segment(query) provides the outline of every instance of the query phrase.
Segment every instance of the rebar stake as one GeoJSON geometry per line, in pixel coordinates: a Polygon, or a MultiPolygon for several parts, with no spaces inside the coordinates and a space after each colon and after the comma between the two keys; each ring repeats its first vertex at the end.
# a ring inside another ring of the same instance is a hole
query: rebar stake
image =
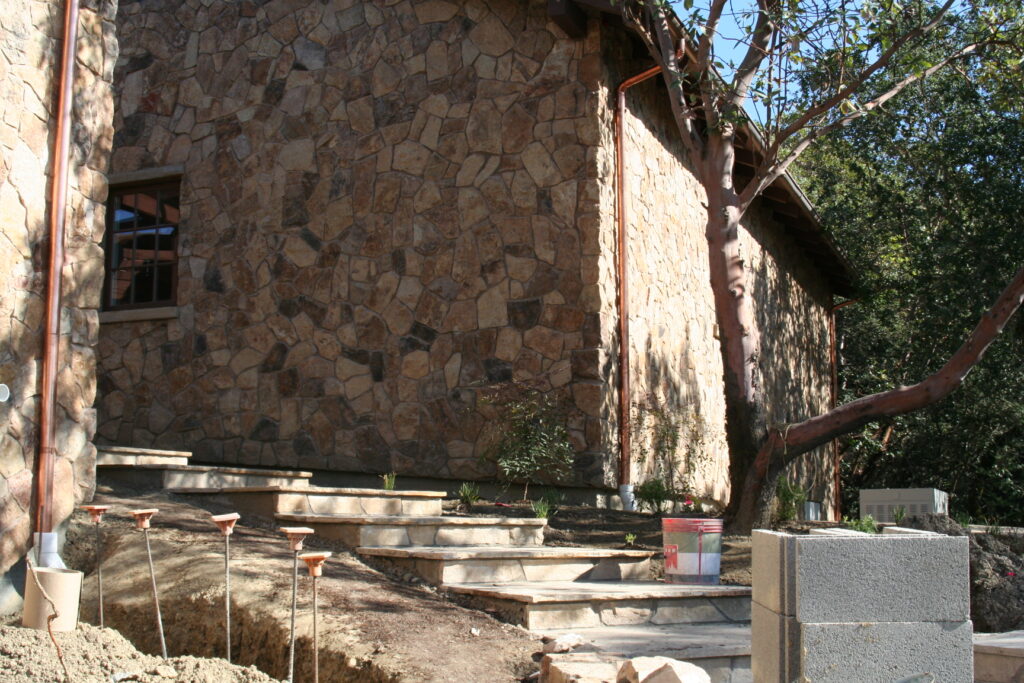
{"type": "Polygon", "coordinates": [[[100,524],[103,513],[110,509],[110,505],[86,505],[81,508],[86,510],[95,524],[96,546],[95,550],[96,558],[96,568],[98,584],[98,620],[100,628],[104,627],[103,595],[102,572],[101,541],[101,535],[100,524]]]}
{"type": "Polygon", "coordinates": [[[302,548],[305,536],[313,534],[314,530],[307,527],[281,527],[281,531],[286,534],[293,554],[292,599],[289,648],[289,668],[288,683],[293,683],[294,677],[295,633],[295,625],[297,605],[298,562],[299,552],[302,548]]]}
{"type": "Polygon", "coordinates": [[[136,528],[142,530],[144,535],[150,572],[159,636],[161,647],[162,655],[164,659],[168,659],[157,589],[157,585],[155,577],[155,572],[148,533],[151,518],[159,509],[145,509],[143,510],[134,510],[130,512],[135,518],[136,524],[136,528]]]}
{"type": "Polygon", "coordinates": [[[230,513],[221,515],[212,515],[211,519],[218,527],[224,537],[225,545],[225,576],[226,644],[226,661],[231,664],[231,639],[230,584],[230,539],[235,524],[240,517],[239,513],[230,513]]]}
{"type": "Polygon", "coordinates": [[[326,560],[333,553],[324,551],[326,552],[316,552],[304,553],[299,556],[306,563],[309,574],[312,578],[313,588],[313,683],[318,683],[319,679],[318,674],[318,660],[319,656],[318,641],[318,611],[317,578],[321,576],[323,565],[326,560]]]}

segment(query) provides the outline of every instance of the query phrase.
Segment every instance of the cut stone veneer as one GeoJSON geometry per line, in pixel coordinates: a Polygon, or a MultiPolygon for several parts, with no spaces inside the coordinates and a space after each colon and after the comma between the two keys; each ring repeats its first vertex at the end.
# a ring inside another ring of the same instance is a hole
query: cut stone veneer
{"type": "MultiPolygon", "coordinates": [[[[615,275],[611,104],[616,80],[645,66],[644,60],[621,56],[626,36],[607,21],[591,18],[585,39],[572,41],[548,20],[547,3],[536,0],[385,2],[275,0],[262,4],[191,0],[126,4],[118,18],[123,54],[118,66],[116,173],[166,166],[183,166],[177,318],[104,324],[100,344],[100,437],[108,442],[193,450],[200,461],[475,479],[494,474],[479,458],[494,410],[477,402],[480,385],[513,379],[534,380],[567,399],[570,434],[577,451],[575,483],[604,487],[617,485],[615,275]]],[[[728,488],[722,431],[721,364],[711,310],[697,188],[691,175],[659,147],[670,124],[654,87],[631,96],[660,134],[641,139],[639,120],[631,117],[631,173],[650,186],[635,194],[634,296],[651,298],[648,309],[635,300],[637,396],[653,391],[700,416],[707,429],[707,457],[689,465],[699,491],[724,502],[728,488]],[[650,248],[660,240],[672,246],[662,254],[650,248]]],[[[827,290],[809,262],[768,223],[744,238],[752,273],[773,303],[757,310],[771,336],[779,329],[790,357],[769,360],[765,366],[779,421],[818,410],[828,388],[827,290]]]]}
{"type": "MultiPolygon", "coordinates": [[[[38,416],[48,251],[48,202],[51,189],[52,149],[57,113],[57,89],[64,5],[56,0],[5,0],[0,25],[0,284],[0,381],[10,386],[11,400],[0,404],[0,614],[16,606],[17,599],[7,574],[27,549],[32,528],[33,475],[38,447],[38,416]]],[[[110,85],[117,53],[113,21],[117,3],[110,0],[85,0],[81,5],[72,119],[63,296],[57,389],[56,436],[57,456],[54,469],[54,524],[59,525],[79,502],[91,497],[95,485],[93,436],[95,429],[97,315],[103,271],[102,239],[107,189],[106,174],[112,140],[113,97],[110,85]]]]}
{"type": "Polygon", "coordinates": [[[824,681],[892,681],[930,672],[936,680],[967,683],[973,679],[972,624],[970,620],[968,552],[967,538],[887,529],[883,535],[848,533],[798,535],[756,530],[752,537],[753,570],[752,619],[754,680],[761,682],[803,680],[824,681]]]}

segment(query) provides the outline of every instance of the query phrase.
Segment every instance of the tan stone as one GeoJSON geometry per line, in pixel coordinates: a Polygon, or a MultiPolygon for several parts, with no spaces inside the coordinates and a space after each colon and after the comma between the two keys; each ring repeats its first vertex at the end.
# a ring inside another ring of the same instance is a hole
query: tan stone
{"type": "Polygon", "coordinates": [[[502,327],[508,324],[507,306],[508,294],[508,281],[503,281],[485,291],[477,300],[477,321],[480,328],[502,327]]]}
{"type": "Polygon", "coordinates": [[[454,353],[444,366],[444,372],[447,388],[452,389],[458,386],[459,382],[461,367],[461,353],[454,353]]]}
{"type": "Polygon", "coordinates": [[[470,30],[469,37],[482,54],[498,57],[509,51],[514,46],[514,39],[496,15],[490,14],[470,30]]]}
{"type": "Polygon", "coordinates": [[[429,354],[425,351],[413,351],[405,355],[402,360],[402,374],[406,377],[417,379],[424,377],[429,373],[429,354]]]}
{"type": "Polygon", "coordinates": [[[535,184],[541,187],[554,185],[561,180],[558,170],[548,151],[541,142],[535,141],[525,147],[522,153],[522,161],[535,184]]]}
{"type": "Polygon", "coordinates": [[[278,156],[278,163],[287,170],[302,170],[306,171],[315,169],[313,164],[314,152],[314,144],[312,140],[308,139],[299,139],[288,143],[282,148],[278,156]]]}

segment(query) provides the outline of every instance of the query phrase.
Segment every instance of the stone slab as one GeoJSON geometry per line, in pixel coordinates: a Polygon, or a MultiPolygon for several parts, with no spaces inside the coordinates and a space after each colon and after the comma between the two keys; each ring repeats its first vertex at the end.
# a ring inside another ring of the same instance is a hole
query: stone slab
{"type": "Polygon", "coordinates": [[[292,514],[284,513],[277,515],[278,520],[328,524],[332,523],[347,524],[401,526],[413,526],[424,525],[458,527],[546,527],[547,519],[491,517],[406,516],[374,515],[312,514],[292,514]]]}
{"type": "Polygon", "coordinates": [[[129,455],[158,457],[177,458],[192,458],[192,451],[167,450],[143,448],[128,446],[97,446],[97,450],[98,454],[129,455]]]}
{"type": "Polygon", "coordinates": [[[550,582],[540,586],[528,583],[495,585],[491,584],[458,584],[449,587],[453,592],[491,596],[531,604],[556,603],[579,600],[593,600],[602,601],[677,598],[748,597],[752,594],[750,587],[721,585],[715,586],[672,584],[656,581],[638,581],[626,583],[610,582],[581,582],[550,582]]]}
{"type": "Polygon", "coordinates": [[[981,683],[1024,683],[1024,630],[998,634],[974,634],[974,673],[975,681],[981,683]]]}
{"type": "MultiPolygon", "coordinates": [[[[751,628],[747,624],[647,625],[602,627],[582,630],[581,634],[589,641],[589,645],[602,654],[625,658],[644,656],[664,656],[696,663],[701,659],[716,658],[751,657],[751,628]]],[[[572,629],[553,629],[544,631],[544,635],[554,637],[572,632],[572,629]]]]}
{"type": "Polygon", "coordinates": [[[882,623],[800,624],[801,679],[824,683],[856,681],[866,683],[888,683],[924,673],[933,674],[934,680],[946,683],[970,683],[973,679],[972,622],[967,621],[960,623],[886,622],[882,623]]]}

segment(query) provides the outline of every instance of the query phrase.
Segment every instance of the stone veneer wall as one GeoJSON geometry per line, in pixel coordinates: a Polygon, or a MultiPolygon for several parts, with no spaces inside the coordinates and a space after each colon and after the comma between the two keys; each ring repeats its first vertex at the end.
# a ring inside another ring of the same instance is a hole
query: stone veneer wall
{"type": "MultiPolygon", "coordinates": [[[[705,237],[704,190],[683,161],[680,138],[667,101],[660,75],[627,91],[625,164],[628,193],[631,381],[634,402],[660,403],[683,419],[684,436],[676,453],[683,480],[698,494],[722,502],[728,501],[729,481],[721,355],[709,278],[708,249],[705,237]]],[[[755,311],[762,333],[762,375],[770,397],[772,423],[798,420],[826,410],[830,404],[829,308],[832,295],[825,281],[796,243],[786,237],[785,228],[755,209],[745,222],[740,245],[754,291],[755,311]]],[[[605,76],[609,93],[602,116],[610,128],[615,102],[614,89],[622,80],[651,66],[628,53],[631,42],[620,27],[605,25],[605,76]]],[[[834,494],[831,462],[823,461],[830,449],[824,447],[802,458],[791,474],[811,491],[811,500],[825,501],[827,512],[834,494]]],[[[633,480],[637,485],[652,475],[653,457],[640,462],[643,442],[651,437],[649,432],[634,434],[633,480]]],[[[614,259],[610,257],[603,272],[605,318],[615,319],[614,259]]],[[[610,243],[614,235],[614,185],[603,185],[604,233],[610,243]]],[[[612,349],[618,332],[605,329],[606,348],[612,349]]],[[[610,156],[611,137],[604,143],[610,156]]],[[[604,161],[614,168],[614,158],[604,161]]]]}
{"type": "MultiPolygon", "coordinates": [[[[55,0],[6,0],[0,20],[0,283],[0,381],[9,385],[12,399],[0,405],[0,574],[6,573],[26,550],[32,529],[33,474],[38,446],[39,387],[48,250],[48,192],[57,101],[56,97],[64,4],[55,0]]],[[[113,23],[116,1],[100,0],[82,3],[80,19],[70,178],[60,353],[64,364],[59,368],[55,516],[64,520],[76,504],[90,497],[94,488],[95,356],[98,330],[97,313],[102,276],[102,252],[99,245],[103,232],[106,173],[112,138],[113,99],[110,86],[117,49],[113,23]]],[[[0,584],[0,608],[4,607],[8,589],[0,584]]]]}
{"type": "Polygon", "coordinates": [[[178,310],[174,320],[103,324],[100,338],[100,438],[113,443],[194,449],[196,460],[466,478],[489,473],[476,459],[487,414],[476,402],[479,385],[511,378],[539,380],[568,397],[580,484],[615,485],[615,465],[600,357],[603,306],[598,264],[601,257],[598,150],[606,132],[598,129],[601,27],[595,19],[585,41],[570,40],[547,18],[547,3],[539,0],[319,1],[168,0],[125,4],[117,18],[122,45],[113,170],[118,173],[174,165],[183,165],[178,310]]]}

